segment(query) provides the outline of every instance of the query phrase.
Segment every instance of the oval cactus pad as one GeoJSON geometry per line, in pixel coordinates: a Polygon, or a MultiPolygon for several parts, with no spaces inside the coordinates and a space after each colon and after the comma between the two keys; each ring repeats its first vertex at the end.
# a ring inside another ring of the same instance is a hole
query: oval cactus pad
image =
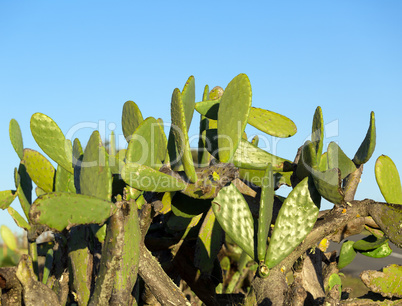
{"type": "Polygon", "coordinates": [[[226,163],[230,161],[239,144],[247,123],[251,107],[252,97],[251,85],[248,77],[244,74],[239,74],[227,86],[222,96],[218,112],[218,136],[219,158],[221,162],[226,163]]]}
{"type": "Polygon", "coordinates": [[[242,195],[232,183],[228,186],[224,187],[219,191],[217,197],[212,202],[213,211],[219,223],[224,230],[235,243],[247,253],[250,257],[254,258],[254,221],[247,203],[242,195]]]}
{"type": "Polygon", "coordinates": [[[139,108],[135,102],[131,101],[126,101],[123,107],[122,116],[122,125],[123,133],[128,143],[130,140],[130,138],[139,125],[143,120],[143,117],[141,112],[139,108]]]}
{"type": "MultiPolygon", "coordinates": [[[[187,131],[188,131],[187,116],[190,112],[182,99],[182,96],[179,89],[176,88],[173,93],[172,97],[171,106],[171,111],[172,125],[171,129],[174,140],[177,154],[178,153],[184,168],[184,170],[191,182],[196,182],[197,176],[195,170],[190,147],[188,134],[187,131]]],[[[193,107],[194,110],[194,104],[193,107]]]]}
{"type": "Polygon", "coordinates": [[[72,153],[71,142],[67,141],[63,133],[56,123],[49,117],[41,113],[36,113],[31,117],[30,126],[33,137],[39,146],[51,159],[71,173],[73,173],[72,158],[72,153]]]}
{"type": "Polygon", "coordinates": [[[383,155],[381,155],[377,160],[375,164],[375,174],[377,183],[385,200],[389,203],[398,204],[402,204],[402,190],[400,178],[399,173],[394,163],[390,157],[383,155]]]}
{"type": "Polygon", "coordinates": [[[296,248],[305,238],[314,226],[318,215],[320,204],[320,197],[314,186],[311,177],[306,177],[293,189],[283,203],[278,215],[266,255],[265,262],[268,268],[272,268],[278,264],[296,248]]]}
{"type": "Polygon", "coordinates": [[[29,219],[35,224],[44,224],[57,231],[61,231],[76,225],[85,224],[103,224],[116,210],[116,206],[111,202],[90,196],[61,192],[55,192],[53,193],[45,194],[37,198],[30,208],[29,219]]]}
{"type": "Polygon", "coordinates": [[[9,134],[11,142],[15,151],[21,160],[23,157],[23,141],[21,132],[20,127],[18,123],[15,119],[11,119],[10,123],[9,124],[9,134]]]}
{"type": "Polygon", "coordinates": [[[248,123],[261,131],[273,136],[278,137],[285,138],[293,136],[297,132],[297,128],[293,121],[286,117],[280,114],[267,110],[259,108],[251,107],[250,114],[248,119],[248,123]]]}

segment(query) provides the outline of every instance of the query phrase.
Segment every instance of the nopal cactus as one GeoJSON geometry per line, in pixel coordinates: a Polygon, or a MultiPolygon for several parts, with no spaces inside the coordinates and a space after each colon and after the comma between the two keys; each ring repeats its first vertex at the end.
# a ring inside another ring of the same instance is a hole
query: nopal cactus
{"type": "MultiPolygon", "coordinates": [[[[45,154],[25,147],[18,122],[12,118],[9,129],[11,143],[21,162],[14,172],[15,190],[0,191],[0,208],[8,211],[18,225],[27,231],[28,253],[22,257],[16,268],[0,268],[2,294],[0,302],[7,304],[14,298],[15,303],[51,303],[65,305],[154,304],[156,299],[161,305],[188,305],[198,298],[208,305],[231,304],[259,304],[266,302],[277,305],[297,303],[326,303],[339,302],[342,288],[338,272],[353,261],[357,252],[377,259],[391,254],[389,240],[401,246],[400,235],[402,194],[398,172],[391,159],[385,156],[378,157],[375,169],[377,182],[387,203],[378,203],[371,200],[355,201],[354,194],[360,180],[363,166],[374,153],[376,138],[374,112],[370,116],[369,130],[354,157],[350,159],[335,142],[331,142],[324,153],[324,119],[321,107],[315,109],[310,139],[301,147],[293,161],[267,152],[258,146],[265,135],[255,135],[250,142],[244,130],[248,124],[271,136],[286,138],[296,134],[297,128],[292,120],[274,112],[252,106],[252,90],[248,76],[240,73],[225,88],[204,86],[202,101],[196,102],[195,78],[191,75],[181,91],[176,87],[171,98],[171,127],[168,138],[164,131],[162,119],[144,118],[138,105],[132,101],[124,103],[122,117],[122,132],[127,142],[127,148],[116,148],[116,136],[111,134],[107,149],[98,131],[94,131],[84,149],[79,139],[68,140],[56,123],[45,114],[35,113],[30,122],[32,136],[45,154]],[[361,241],[344,241],[338,258],[332,257],[322,263],[329,269],[317,270],[317,279],[325,280],[318,290],[306,285],[307,268],[313,257],[321,266],[323,240],[339,242],[349,235],[348,226],[363,217],[368,220],[364,227],[373,234],[361,241]],[[188,132],[195,110],[200,114],[200,132],[197,155],[190,146],[188,132]],[[54,233],[46,249],[35,241],[46,230],[54,233]],[[322,198],[334,203],[333,209],[318,215],[322,198]],[[285,199],[275,193],[282,184],[293,188],[285,199]],[[10,206],[17,197],[20,202],[24,217],[10,206]],[[37,199],[32,199],[32,181],[36,186],[37,199]],[[41,256],[47,257],[43,269],[38,263],[41,256]],[[179,288],[173,280],[183,280],[179,288]],[[294,280],[291,284],[287,278],[290,273],[294,280]]],[[[362,274],[369,288],[388,297],[400,297],[400,287],[388,287],[383,275],[398,276],[399,267],[384,268],[383,274],[362,274]]]]}

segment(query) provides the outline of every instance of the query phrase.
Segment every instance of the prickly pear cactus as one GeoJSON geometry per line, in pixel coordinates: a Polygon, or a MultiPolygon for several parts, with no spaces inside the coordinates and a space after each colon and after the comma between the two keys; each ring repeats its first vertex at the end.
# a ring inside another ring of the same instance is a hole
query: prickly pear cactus
{"type": "MultiPolygon", "coordinates": [[[[28,256],[23,256],[16,275],[23,287],[26,300],[39,305],[33,285],[47,294],[46,304],[106,305],[126,303],[135,304],[155,303],[143,300],[142,286],[136,286],[137,272],[161,304],[173,298],[175,306],[188,304],[179,288],[170,280],[148,248],[155,254],[161,251],[168,256],[167,269],[179,274],[195,293],[208,305],[216,304],[217,294],[258,291],[245,280],[269,277],[281,272],[281,278],[293,264],[288,262],[304,248],[316,231],[306,238],[316,224],[321,198],[344,207],[335,207],[332,213],[347,216],[348,179],[357,173],[373,154],[376,140],[374,113],[370,114],[370,124],[366,136],[353,158],[349,158],[336,143],[331,142],[324,153],[324,122],[321,106],[314,113],[310,139],[305,142],[294,162],[274,155],[260,147],[263,139],[258,136],[248,138],[245,129],[248,124],[271,136],[285,138],[294,135],[297,130],[293,120],[271,111],[253,107],[251,85],[246,74],[238,74],[225,88],[205,86],[201,102],[196,103],[195,78],[189,77],[182,90],[174,89],[171,99],[171,129],[167,139],[162,119],[144,118],[137,104],[130,100],[124,104],[121,121],[127,148],[118,148],[114,132],[110,135],[108,147],[102,143],[99,131],[94,131],[84,147],[78,139],[69,140],[51,118],[41,113],[33,114],[30,123],[32,135],[47,157],[36,151],[24,148],[20,126],[13,118],[8,126],[11,144],[21,161],[14,173],[15,190],[0,191],[0,209],[7,209],[17,225],[28,232],[28,256]],[[191,148],[188,133],[195,110],[201,114],[199,134],[198,152],[191,148]],[[56,233],[56,241],[44,251],[36,245],[35,239],[40,232],[49,229],[56,233]],[[293,188],[286,198],[277,195],[276,191],[282,184],[293,188]],[[39,271],[38,250],[47,257],[44,271],[39,271]],[[21,216],[10,204],[18,197],[25,216],[21,216]],[[156,287],[161,284],[169,287],[168,297],[160,298],[163,289],[156,287]],[[32,200],[32,181],[36,184],[36,200],[32,200]],[[158,282],[146,278],[150,275],[158,277],[158,282]],[[37,283],[41,274],[43,287],[37,283]],[[62,284],[64,275],[70,280],[62,284]]],[[[399,175],[391,159],[382,155],[376,162],[376,179],[387,203],[374,203],[366,208],[382,231],[367,238],[357,242],[347,241],[342,246],[338,262],[339,270],[351,263],[358,252],[366,256],[381,258],[391,254],[390,241],[402,246],[400,231],[402,191],[399,175]]],[[[400,288],[384,278],[398,280],[400,267],[387,267],[381,275],[367,274],[366,283],[374,291],[380,291],[387,297],[401,297],[400,288]]],[[[10,250],[16,250],[15,242],[2,226],[1,233],[10,250]]],[[[329,278],[329,289],[342,283],[335,272],[329,278]]]]}

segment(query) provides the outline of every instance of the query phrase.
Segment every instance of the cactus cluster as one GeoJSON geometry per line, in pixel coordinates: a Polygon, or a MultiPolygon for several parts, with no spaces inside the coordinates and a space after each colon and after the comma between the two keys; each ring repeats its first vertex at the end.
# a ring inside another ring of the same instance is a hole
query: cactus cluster
{"type": "MultiPolygon", "coordinates": [[[[258,267],[259,277],[265,278],[279,270],[283,275],[288,272],[281,264],[299,247],[316,225],[322,197],[334,204],[334,210],[347,208],[354,195],[351,190],[361,167],[373,155],[376,139],[374,113],[371,113],[369,128],[365,137],[352,160],[332,141],[324,153],[324,123],[321,107],[316,108],[313,118],[311,137],[300,149],[294,162],[270,153],[258,147],[259,137],[248,140],[244,130],[248,124],[271,136],[285,138],[296,134],[296,125],[289,118],[271,111],[253,107],[251,84],[246,74],[239,74],[224,89],[217,87],[211,90],[205,85],[202,101],[196,102],[194,76],[188,79],[182,90],[175,88],[171,98],[171,126],[168,136],[164,132],[162,119],[144,118],[136,103],[128,100],[123,106],[122,127],[128,148],[116,149],[115,134],[110,135],[109,147],[105,146],[98,130],[93,132],[84,150],[79,139],[67,140],[58,125],[48,116],[37,112],[32,116],[30,125],[33,137],[48,158],[39,152],[25,147],[17,120],[11,120],[9,128],[11,143],[21,162],[14,174],[16,190],[0,191],[0,209],[7,209],[18,225],[28,231],[28,254],[19,263],[16,276],[22,284],[25,301],[32,299],[32,287],[38,280],[38,246],[35,239],[42,231],[51,230],[55,236],[52,247],[48,249],[42,280],[46,290],[53,292],[47,298],[61,304],[76,302],[80,305],[103,305],[129,301],[132,305],[139,301],[137,273],[143,269],[140,262],[148,257],[144,242],[156,228],[164,227],[162,237],[156,237],[161,245],[166,244],[173,262],[182,255],[188,243],[194,242],[193,267],[201,277],[197,281],[209,277],[218,280],[213,291],[231,293],[237,285],[243,270],[254,271],[258,267]],[[229,242],[240,250],[239,269],[223,290],[222,274],[230,270],[230,260],[226,257],[219,262],[218,255],[229,242]],[[193,157],[188,132],[195,110],[200,114],[200,130],[197,158],[193,157]],[[63,267],[59,268],[62,251],[68,253],[69,289],[71,294],[67,297],[61,293],[63,267]],[[292,186],[292,190],[285,199],[274,193],[282,185],[292,186]],[[25,216],[21,215],[9,205],[18,197],[25,216]],[[33,182],[36,186],[36,198],[33,202],[31,194],[33,182]]],[[[361,241],[343,243],[337,267],[342,268],[352,261],[357,252],[373,257],[383,257],[390,254],[387,233],[378,232],[361,241]]],[[[398,174],[390,158],[382,156],[376,162],[376,178],[387,202],[402,204],[402,193],[398,174]]],[[[338,279],[333,276],[327,290],[332,290],[338,279]]]]}

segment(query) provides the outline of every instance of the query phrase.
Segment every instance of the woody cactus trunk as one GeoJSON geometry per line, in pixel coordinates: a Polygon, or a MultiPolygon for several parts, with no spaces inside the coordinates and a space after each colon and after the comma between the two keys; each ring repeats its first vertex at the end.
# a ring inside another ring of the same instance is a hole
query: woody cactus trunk
{"type": "MultiPolygon", "coordinates": [[[[377,182],[387,203],[377,203],[371,200],[355,201],[354,196],[365,164],[373,154],[376,140],[375,117],[371,112],[367,134],[353,158],[349,158],[336,143],[332,142],[324,153],[324,121],[320,106],[314,113],[310,140],[294,152],[294,161],[276,156],[258,147],[259,136],[249,141],[245,133],[247,123],[270,136],[288,138],[298,131],[292,120],[269,110],[253,107],[250,81],[245,74],[239,74],[223,89],[205,87],[201,101],[196,103],[194,76],[189,78],[182,91],[174,89],[171,100],[171,127],[167,137],[162,119],[144,118],[136,103],[129,101],[123,105],[122,126],[127,148],[118,150],[113,132],[106,147],[98,131],[94,131],[84,149],[78,139],[68,140],[56,123],[45,114],[37,113],[32,116],[30,126],[34,139],[45,154],[25,147],[17,120],[11,120],[9,129],[11,142],[21,161],[14,173],[15,189],[0,192],[0,209],[7,209],[17,224],[27,232],[28,254],[22,256],[16,267],[0,268],[1,303],[17,305],[138,305],[187,305],[201,303],[208,305],[249,305],[318,304],[362,303],[367,300],[345,300],[339,270],[352,262],[357,252],[376,258],[388,256],[391,252],[389,241],[402,248],[402,190],[397,169],[389,157],[380,155],[375,168],[377,182]],[[373,234],[360,241],[343,243],[339,256],[325,252],[329,241],[340,242],[365,229],[373,234]],[[195,152],[190,146],[188,132],[195,110],[200,114],[199,145],[195,152]],[[286,198],[276,195],[276,190],[283,184],[293,188],[286,198]],[[53,232],[52,240],[41,244],[37,243],[38,236],[47,231],[53,232]],[[334,207],[328,211],[319,211],[322,197],[332,203],[334,207]],[[10,205],[17,196],[21,205],[23,217],[10,205]],[[36,186],[36,200],[32,198],[33,182],[36,186]],[[44,265],[39,263],[41,258],[46,258],[44,265]]],[[[366,271],[361,276],[371,291],[380,294],[392,302],[402,297],[402,285],[393,281],[401,277],[401,265],[385,266],[382,272],[366,271]]]]}

